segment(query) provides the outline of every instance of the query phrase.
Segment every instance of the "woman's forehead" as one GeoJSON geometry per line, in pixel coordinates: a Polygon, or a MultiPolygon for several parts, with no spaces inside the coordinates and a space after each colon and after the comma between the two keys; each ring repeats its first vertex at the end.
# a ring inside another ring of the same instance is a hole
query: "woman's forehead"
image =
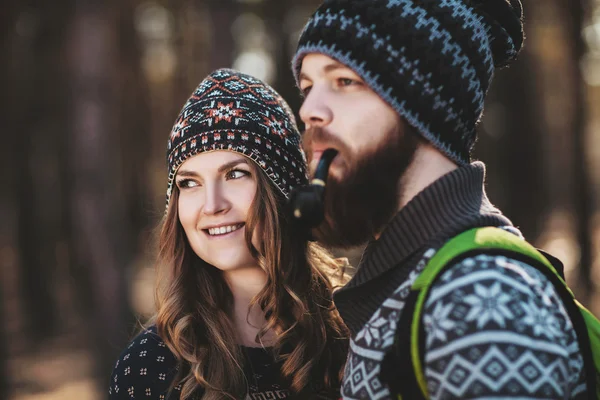
{"type": "Polygon", "coordinates": [[[236,152],[228,150],[215,150],[217,151],[202,152],[192,156],[185,160],[180,166],[179,171],[186,170],[219,170],[222,166],[234,163],[244,163],[249,164],[247,157],[236,152]]]}

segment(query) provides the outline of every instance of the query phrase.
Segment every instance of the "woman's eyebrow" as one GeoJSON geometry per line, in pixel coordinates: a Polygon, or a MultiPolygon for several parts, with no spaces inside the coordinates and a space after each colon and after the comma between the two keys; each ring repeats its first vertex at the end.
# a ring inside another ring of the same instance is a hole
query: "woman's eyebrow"
{"type": "Polygon", "coordinates": [[[197,177],[200,175],[194,171],[186,170],[181,170],[181,169],[177,172],[177,176],[188,177],[197,177]]]}
{"type": "MultiPolygon", "coordinates": [[[[245,158],[241,158],[224,164],[218,168],[218,172],[223,172],[232,168],[240,164],[247,164],[247,160],[245,158]]],[[[192,170],[189,170],[181,169],[177,172],[177,176],[186,177],[200,177],[200,175],[196,172],[192,170]]]]}
{"type": "Polygon", "coordinates": [[[230,169],[240,164],[247,164],[247,160],[245,158],[241,158],[236,160],[235,160],[228,163],[224,164],[220,167],[219,166],[218,172],[222,172],[230,169]]]}

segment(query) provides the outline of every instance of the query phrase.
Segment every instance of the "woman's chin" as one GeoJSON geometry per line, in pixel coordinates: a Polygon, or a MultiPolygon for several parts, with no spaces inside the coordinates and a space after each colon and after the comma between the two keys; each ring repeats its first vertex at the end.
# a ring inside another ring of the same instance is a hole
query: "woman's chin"
{"type": "Polygon", "coordinates": [[[229,272],[245,270],[250,269],[257,268],[258,266],[255,260],[248,253],[248,257],[232,258],[233,257],[215,259],[210,264],[216,268],[224,272],[229,272]]]}

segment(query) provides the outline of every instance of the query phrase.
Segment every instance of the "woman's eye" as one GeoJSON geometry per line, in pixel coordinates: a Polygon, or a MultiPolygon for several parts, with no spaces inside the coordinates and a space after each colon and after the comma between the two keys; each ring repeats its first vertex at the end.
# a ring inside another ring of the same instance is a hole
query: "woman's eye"
{"type": "Polygon", "coordinates": [[[232,170],[226,173],[226,179],[239,179],[245,176],[249,176],[250,174],[249,172],[241,170],[232,170]]]}
{"type": "Polygon", "coordinates": [[[181,189],[191,188],[194,187],[199,186],[198,183],[192,180],[188,179],[184,179],[177,181],[177,186],[181,189]]]}

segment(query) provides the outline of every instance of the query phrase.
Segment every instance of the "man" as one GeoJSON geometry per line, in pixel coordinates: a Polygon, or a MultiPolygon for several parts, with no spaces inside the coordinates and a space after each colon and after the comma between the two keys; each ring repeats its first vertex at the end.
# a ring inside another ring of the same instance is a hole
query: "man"
{"type": "MultiPolygon", "coordinates": [[[[397,399],[392,387],[394,377],[402,385],[411,383],[399,371],[384,371],[399,363],[384,364],[397,336],[397,329],[410,287],[433,254],[450,239],[471,228],[487,226],[500,227],[520,237],[519,231],[487,198],[484,189],[484,164],[469,159],[476,137],[476,125],[482,115],[484,99],[495,69],[509,64],[519,52],[523,42],[522,10],[520,0],[326,0],[310,19],[301,36],[293,65],[296,80],[305,98],[299,114],[308,129],[303,140],[312,170],[326,147],[340,151],[331,166],[325,209],[326,221],[314,233],[326,245],[348,247],[370,241],[351,283],[336,293],[335,303],[352,333],[351,350],[346,367],[342,395],[344,399],[397,399]]],[[[423,309],[424,372],[429,398],[574,398],[585,396],[586,386],[583,359],[574,329],[559,295],[544,275],[527,263],[510,258],[483,254],[467,258],[448,267],[434,284],[423,309]]]]}

